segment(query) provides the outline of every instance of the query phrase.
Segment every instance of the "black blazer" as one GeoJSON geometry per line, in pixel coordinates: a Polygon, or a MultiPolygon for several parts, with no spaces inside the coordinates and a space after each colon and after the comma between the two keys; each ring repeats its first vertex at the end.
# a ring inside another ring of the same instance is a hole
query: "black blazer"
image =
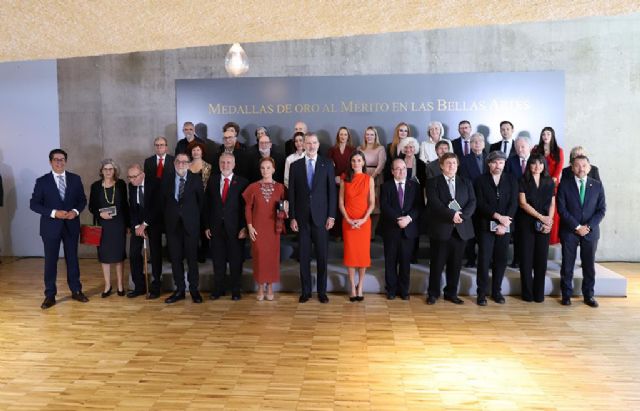
{"type": "MultiPolygon", "coordinates": [[[[518,181],[523,175],[522,170],[520,162],[520,157],[516,155],[508,158],[505,164],[504,172],[513,175],[518,181]]],[[[545,163],[546,165],[546,160],[545,163]]]]}
{"type": "MultiPolygon", "coordinates": [[[[251,166],[249,163],[246,148],[244,144],[238,142],[235,146],[233,153],[235,160],[235,167],[233,171],[234,175],[238,175],[244,177],[245,179],[249,179],[251,174],[251,166]]],[[[212,164],[214,170],[219,171],[219,160],[220,156],[225,150],[224,145],[219,145],[215,158],[214,162],[210,164],[212,164]]]]}
{"type": "MultiPolygon", "coordinates": [[[[490,145],[490,152],[493,151],[502,151],[503,142],[503,138],[498,142],[494,143],[490,145]]],[[[508,155],[509,159],[510,158],[517,155],[515,149],[515,140],[513,137],[510,151],[508,155]]]]}
{"type": "MultiPolygon", "coordinates": [[[[483,174],[477,178],[474,184],[477,205],[474,217],[476,225],[476,229],[484,231],[490,231],[490,221],[495,221],[492,216],[496,212],[502,215],[511,217],[513,219],[518,208],[518,193],[519,189],[517,179],[513,176],[503,172],[500,179],[498,186],[495,185],[492,174],[487,173],[483,174]]],[[[513,220],[509,230],[513,233],[514,227],[513,220]]]]}
{"type": "Polygon", "coordinates": [[[570,177],[561,180],[557,194],[557,209],[560,216],[561,222],[559,234],[561,238],[564,236],[573,234],[577,225],[586,225],[591,228],[591,232],[584,237],[588,240],[598,240],[600,235],[599,225],[605,215],[606,210],[606,206],[604,190],[602,184],[597,180],[587,177],[585,185],[585,196],[584,203],[581,207],[579,200],[579,190],[574,178],[570,177]]]}
{"type": "Polygon", "coordinates": [[[204,221],[204,227],[211,230],[212,236],[219,235],[220,230],[225,230],[229,238],[236,238],[240,230],[246,226],[245,215],[245,203],[242,195],[249,183],[246,179],[236,174],[234,174],[230,182],[226,202],[222,203],[220,182],[221,174],[214,174],[209,178],[205,194],[205,202],[203,215],[204,221]]]}
{"type": "Polygon", "coordinates": [[[439,240],[448,240],[451,236],[455,228],[461,239],[466,240],[470,239],[474,237],[474,230],[472,220],[472,216],[476,207],[476,200],[474,191],[471,182],[463,177],[459,176],[455,177],[456,196],[456,200],[461,207],[462,217],[464,221],[460,224],[453,224],[454,211],[448,208],[448,205],[452,200],[444,174],[428,180],[427,186],[427,210],[429,219],[428,228],[428,233],[429,237],[439,240]]]}
{"type": "MultiPolygon", "coordinates": [[[[115,197],[116,205],[120,208],[116,211],[122,216],[126,226],[129,226],[129,210],[127,198],[127,189],[126,184],[122,179],[118,179],[115,184],[115,188],[116,192],[115,197]]],[[[104,206],[100,204],[99,199],[104,197],[104,191],[102,185],[102,180],[98,180],[91,184],[90,191],[89,210],[94,216],[94,220],[101,224],[101,221],[99,209],[104,206]]]]}
{"type": "MultiPolygon", "coordinates": [[[[257,145],[250,147],[245,153],[246,155],[246,162],[248,166],[248,171],[249,175],[247,178],[250,184],[251,183],[258,181],[262,178],[259,161],[261,160],[262,156],[260,153],[257,145]]],[[[281,153],[277,151],[279,149],[273,144],[270,155],[275,161],[275,171],[273,178],[276,182],[284,183],[284,166],[285,160],[281,153]]]]}
{"type": "Polygon", "coordinates": [[[187,233],[192,236],[199,236],[200,228],[200,217],[204,201],[204,192],[201,178],[188,171],[187,174],[183,198],[181,202],[176,201],[174,195],[176,187],[176,183],[174,178],[165,178],[162,182],[162,199],[161,203],[164,210],[164,217],[165,229],[168,234],[176,231],[178,224],[181,220],[187,233]]]}
{"type": "Polygon", "coordinates": [[[434,160],[427,164],[425,170],[427,180],[438,176],[442,174],[441,168],[438,160],[434,160]]]}
{"type": "MultiPolygon", "coordinates": [[[[591,168],[587,176],[593,179],[601,182],[601,177],[600,179],[599,171],[597,166],[591,165],[591,168]]],[[[561,179],[561,180],[565,179],[569,179],[573,177],[574,177],[574,175],[571,169],[571,166],[567,166],[562,170],[561,179]]],[[[574,181],[576,180],[571,179],[574,181]]]]}
{"type": "Polygon", "coordinates": [[[304,223],[313,221],[316,226],[324,227],[328,217],[336,218],[337,199],[335,179],[333,162],[329,159],[317,155],[312,187],[311,191],[307,185],[306,156],[293,162],[290,167],[288,199],[289,203],[289,217],[304,223]]]}
{"type": "Polygon", "coordinates": [[[159,207],[161,199],[161,189],[160,182],[154,177],[146,176],[142,186],[144,195],[142,208],[137,201],[137,194],[138,188],[130,183],[128,184],[129,196],[129,204],[130,226],[133,229],[144,222],[150,226],[161,223],[161,211],[159,207]]]}
{"type": "Polygon", "coordinates": [[[402,237],[410,239],[416,238],[419,234],[419,219],[424,207],[422,188],[417,182],[407,179],[405,184],[403,208],[401,208],[399,203],[397,187],[394,178],[386,182],[381,186],[380,197],[380,208],[382,213],[383,227],[383,235],[387,238],[398,239],[402,237]],[[398,217],[410,216],[412,220],[410,224],[401,230],[396,221],[398,217]]]}
{"type": "MultiPolygon", "coordinates": [[[[145,159],[143,168],[145,173],[146,177],[151,178],[156,178],[157,169],[157,165],[156,154],[145,159]]],[[[166,153],[163,166],[163,178],[175,175],[175,170],[174,163],[175,157],[166,153]]]]}
{"type": "MultiPolygon", "coordinates": [[[[459,160],[461,160],[464,156],[462,140],[461,136],[451,141],[453,149],[453,152],[457,155],[459,160]]],[[[469,143],[469,151],[471,152],[470,144],[470,140],[469,143]]]]}
{"type": "Polygon", "coordinates": [[[482,169],[478,168],[475,155],[472,151],[469,155],[463,157],[460,162],[460,166],[458,170],[458,174],[473,182],[471,183],[475,182],[477,178],[488,171],[488,166],[487,168],[486,161],[487,153],[483,151],[482,156],[482,169]]]}
{"type": "MultiPolygon", "coordinates": [[[[540,213],[544,215],[549,215],[552,200],[554,196],[555,188],[555,184],[551,177],[541,178],[539,187],[536,186],[534,180],[528,181],[524,177],[519,179],[519,193],[524,193],[526,198],[527,203],[540,213]]],[[[536,219],[522,209],[519,214],[519,218],[516,229],[529,230],[533,230],[536,219]]]]}

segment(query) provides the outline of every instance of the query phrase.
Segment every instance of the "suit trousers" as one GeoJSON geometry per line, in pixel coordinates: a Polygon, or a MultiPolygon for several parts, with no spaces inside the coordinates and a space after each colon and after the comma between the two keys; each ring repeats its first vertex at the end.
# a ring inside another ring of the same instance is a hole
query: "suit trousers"
{"type": "Polygon", "coordinates": [[[167,233],[167,238],[173,276],[176,289],[180,292],[185,292],[184,264],[183,261],[186,257],[188,268],[187,276],[190,291],[197,291],[199,284],[199,270],[197,256],[199,233],[195,235],[190,235],[186,230],[181,219],[179,220],[174,233],[167,233]]]}
{"type": "Polygon", "coordinates": [[[510,235],[509,233],[499,236],[489,231],[479,230],[477,238],[478,240],[479,250],[477,272],[477,292],[478,296],[484,296],[489,295],[489,267],[491,266],[492,270],[491,293],[494,297],[501,294],[501,286],[506,268],[507,264],[507,258],[510,235]]]}
{"type": "Polygon", "coordinates": [[[561,291],[563,297],[571,297],[573,292],[573,279],[574,269],[577,251],[577,247],[580,247],[581,264],[583,277],[582,286],[582,290],[583,298],[587,299],[594,296],[595,276],[595,253],[597,246],[597,240],[589,240],[575,234],[563,234],[561,241],[562,247],[561,280],[561,291]]]}
{"type": "Polygon", "coordinates": [[[135,291],[140,292],[148,292],[160,293],[161,289],[162,261],[162,228],[157,225],[153,227],[149,226],[146,230],[147,234],[147,248],[152,268],[152,277],[150,286],[148,290],[144,282],[144,276],[143,272],[144,268],[143,251],[143,238],[137,236],[132,232],[130,239],[130,246],[129,253],[131,276],[135,287],[135,291]]]}
{"type": "Polygon", "coordinates": [[[66,226],[63,226],[61,236],[57,238],[50,238],[42,237],[44,248],[45,263],[44,276],[45,289],[44,293],[46,297],[55,297],[57,293],[57,288],[56,284],[57,276],[57,265],[61,241],[63,245],[64,255],[67,268],[67,282],[70,289],[73,293],[81,291],[82,287],[80,280],[80,274],[78,258],[78,246],[79,234],[71,234],[66,226]]]}
{"type": "Polygon", "coordinates": [[[300,271],[301,289],[301,294],[307,296],[311,296],[312,291],[311,284],[311,257],[312,243],[315,247],[317,265],[317,291],[318,295],[325,295],[327,287],[328,240],[329,233],[324,226],[315,226],[310,215],[308,220],[304,222],[297,220],[299,227],[299,232],[298,236],[299,244],[300,271]]]}
{"type": "Polygon", "coordinates": [[[444,293],[445,297],[450,298],[457,296],[460,273],[466,241],[461,239],[455,228],[450,238],[446,240],[430,239],[431,254],[430,263],[430,270],[428,290],[428,295],[436,298],[440,296],[441,288],[442,273],[446,265],[446,285],[444,288],[444,293]]]}
{"type": "Polygon", "coordinates": [[[227,267],[227,263],[229,264],[230,278],[229,278],[232,295],[240,295],[241,291],[241,285],[244,256],[244,249],[245,239],[237,239],[237,235],[231,237],[222,226],[212,237],[210,241],[210,248],[213,262],[214,280],[211,294],[218,297],[225,294],[225,282],[227,267]]]}
{"type": "Polygon", "coordinates": [[[414,245],[417,239],[410,239],[402,237],[392,236],[383,235],[385,266],[385,285],[387,296],[394,296],[399,295],[404,297],[409,295],[410,283],[410,263],[414,250],[414,245]]]}
{"type": "Polygon", "coordinates": [[[519,237],[520,255],[521,295],[523,300],[530,301],[540,302],[544,301],[544,293],[547,265],[550,235],[537,232],[531,227],[521,228],[519,237]]]}

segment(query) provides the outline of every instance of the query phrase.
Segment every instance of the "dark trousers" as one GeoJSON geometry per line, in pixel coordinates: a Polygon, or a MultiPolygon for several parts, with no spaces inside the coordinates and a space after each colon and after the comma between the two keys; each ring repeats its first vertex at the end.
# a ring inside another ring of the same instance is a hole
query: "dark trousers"
{"type": "Polygon", "coordinates": [[[428,295],[436,298],[440,296],[442,273],[446,266],[446,285],[444,288],[444,293],[445,297],[456,297],[458,292],[458,287],[463,255],[466,241],[461,239],[457,232],[454,230],[450,238],[446,240],[430,239],[431,252],[429,281],[428,290],[428,295]]]}
{"type": "Polygon", "coordinates": [[[519,265],[520,263],[521,245],[520,247],[521,240],[520,225],[524,224],[521,219],[522,217],[518,214],[521,213],[520,208],[516,213],[514,217],[514,223],[511,228],[515,230],[511,238],[513,245],[513,255],[512,264],[519,265]]]}
{"type": "Polygon", "coordinates": [[[241,291],[241,284],[244,255],[244,247],[245,239],[237,239],[237,234],[234,236],[229,236],[223,227],[212,236],[210,241],[213,264],[214,276],[214,281],[211,295],[220,296],[225,294],[225,280],[227,268],[227,263],[229,264],[230,278],[230,286],[232,295],[240,295],[241,291]]]}
{"type": "Polygon", "coordinates": [[[152,268],[152,274],[151,285],[148,291],[145,282],[144,274],[143,243],[143,237],[136,236],[133,230],[130,238],[130,245],[129,254],[131,275],[136,292],[146,292],[146,291],[158,293],[161,291],[162,257],[162,229],[159,227],[153,227],[149,226],[146,230],[147,234],[147,255],[151,262],[152,268]]]}
{"type": "Polygon", "coordinates": [[[199,270],[197,258],[197,250],[199,237],[199,233],[192,235],[186,232],[181,219],[176,226],[175,232],[167,233],[167,238],[170,257],[174,282],[177,291],[184,292],[185,290],[184,265],[183,261],[186,257],[188,268],[187,276],[190,291],[197,291],[199,284],[199,270]]]}
{"type": "Polygon", "coordinates": [[[523,300],[541,302],[544,300],[544,292],[548,255],[550,235],[537,232],[531,227],[523,227],[520,231],[519,243],[520,247],[520,266],[521,288],[521,295],[523,300]]]}
{"type": "Polygon", "coordinates": [[[410,283],[410,263],[414,249],[413,249],[416,239],[410,239],[402,237],[393,236],[383,235],[385,266],[385,286],[387,295],[392,296],[400,295],[404,297],[409,295],[410,283]]]}
{"type": "Polygon", "coordinates": [[[298,236],[299,244],[300,272],[301,288],[301,295],[310,296],[312,292],[311,285],[311,257],[312,243],[315,248],[317,266],[317,291],[318,295],[325,295],[327,286],[328,233],[325,226],[316,226],[312,221],[309,215],[309,220],[302,222],[298,219],[299,232],[298,236]]]}
{"type": "Polygon", "coordinates": [[[464,255],[467,263],[473,263],[475,264],[477,256],[476,251],[476,238],[473,238],[466,241],[464,255]]]}
{"type": "Polygon", "coordinates": [[[67,282],[70,289],[73,293],[79,292],[83,289],[80,280],[80,275],[78,257],[78,247],[79,233],[71,234],[65,225],[59,238],[48,238],[42,237],[44,248],[45,261],[44,274],[45,292],[44,290],[45,297],[51,298],[56,296],[57,292],[56,282],[57,278],[57,267],[60,245],[61,241],[63,245],[64,255],[67,268],[67,282]]]}
{"type": "Polygon", "coordinates": [[[501,236],[496,235],[492,232],[488,231],[479,230],[477,235],[479,250],[477,272],[477,292],[478,296],[485,296],[489,294],[489,281],[488,277],[490,265],[492,269],[491,294],[495,297],[501,294],[501,286],[506,268],[507,264],[507,255],[510,238],[510,234],[506,234],[501,236]]]}
{"type": "Polygon", "coordinates": [[[582,271],[583,275],[582,288],[583,298],[587,299],[594,296],[595,274],[595,253],[597,246],[597,240],[589,240],[575,234],[563,234],[561,241],[562,247],[561,280],[561,291],[563,297],[568,298],[572,296],[573,290],[573,275],[577,251],[577,247],[580,246],[580,252],[582,271]]]}

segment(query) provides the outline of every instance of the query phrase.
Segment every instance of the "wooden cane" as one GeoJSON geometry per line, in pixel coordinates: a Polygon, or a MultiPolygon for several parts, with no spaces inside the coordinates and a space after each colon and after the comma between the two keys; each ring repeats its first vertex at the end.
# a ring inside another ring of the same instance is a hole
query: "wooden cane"
{"type": "Polygon", "coordinates": [[[148,277],[148,266],[147,245],[147,239],[145,236],[143,239],[143,244],[144,264],[144,269],[145,287],[145,291],[148,297],[149,294],[148,277]]]}

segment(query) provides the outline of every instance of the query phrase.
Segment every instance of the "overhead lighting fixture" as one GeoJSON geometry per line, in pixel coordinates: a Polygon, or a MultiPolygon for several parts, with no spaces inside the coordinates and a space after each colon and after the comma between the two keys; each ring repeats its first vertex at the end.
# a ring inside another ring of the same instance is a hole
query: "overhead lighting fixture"
{"type": "Polygon", "coordinates": [[[247,56],[244,50],[239,43],[233,43],[225,57],[225,68],[227,72],[230,76],[238,77],[246,73],[249,69],[249,65],[247,56]]]}

